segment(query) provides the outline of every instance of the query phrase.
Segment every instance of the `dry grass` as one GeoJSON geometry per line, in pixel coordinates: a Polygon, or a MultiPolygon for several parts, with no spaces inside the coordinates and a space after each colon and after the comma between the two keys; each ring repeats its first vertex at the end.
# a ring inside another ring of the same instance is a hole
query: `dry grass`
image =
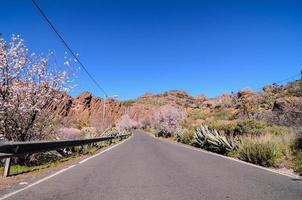
{"type": "Polygon", "coordinates": [[[237,148],[239,159],[256,164],[263,166],[270,167],[275,167],[291,156],[291,147],[297,135],[293,134],[281,135],[266,134],[259,136],[246,136],[241,138],[237,148]]]}

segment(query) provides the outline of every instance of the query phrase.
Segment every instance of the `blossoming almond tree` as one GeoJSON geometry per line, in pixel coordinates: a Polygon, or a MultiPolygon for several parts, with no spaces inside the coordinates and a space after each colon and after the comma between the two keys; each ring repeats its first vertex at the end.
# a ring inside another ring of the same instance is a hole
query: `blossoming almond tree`
{"type": "Polygon", "coordinates": [[[117,129],[122,131],[123,130],[129,130],[133,128],[137,128],[139,127],[139,123],[136,121],[130,118],[128,114],[124,114],[126,115],[121,116],[118,120],[116,124],[116,127],[117,129]]]}
{"type": "Polygon", "coordinates": [[[58,66],[52,59],[52,52],[46,56],[41,56],[34,54],[30,54],[26,48],[23,41],[19,36],[13,35],[10,42],[6,43],[0,34],[0,135],[4,135],[6,139],[14,141],[26,141],[36,139],[42,139],[52,132],[52,124],[50,118],[51,113],[46,109],[50,104],[56,102],[62,93],[70,90],[71,72],[70,59],[65,58],[64,65],[58,66]]]}
{"type": "Polygon", "coordinates": [[[154,128],[158,130],[159,130],[161,135],[167,137],[172,135],[176,129],[180,121],[185,118],[185,113],[179,109],[170,105],[164,105],[159,108],[158,112],[155,113],[154,118],[154,128]]]}

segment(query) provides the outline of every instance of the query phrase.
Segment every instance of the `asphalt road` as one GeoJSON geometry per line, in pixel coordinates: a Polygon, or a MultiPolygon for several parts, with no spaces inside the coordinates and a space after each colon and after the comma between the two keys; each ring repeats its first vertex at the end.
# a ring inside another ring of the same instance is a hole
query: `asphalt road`
{"type": "Polygon", "coordinates": [[[302,182],[291,178],[251,166],[216,156],[186,148],[180,145],[162,141],[142,133],[135,133],[131,139],[116,147],[43,182],[12,196],[7,199],[25,199],[36,200],[41,199],[72,200],[83,199],[92,200],[96,199],[101,200],[203,200],[221,200],[226,199],[249,200],[297,200],[302,199],[302,182]]]}

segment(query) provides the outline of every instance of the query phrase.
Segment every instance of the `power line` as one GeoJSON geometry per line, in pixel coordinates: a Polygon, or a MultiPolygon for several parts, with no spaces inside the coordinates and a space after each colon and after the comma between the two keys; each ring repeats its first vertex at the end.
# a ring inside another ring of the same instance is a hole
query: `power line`
{"type": "Polygon", "coordinates": [[[48,18],[41,8],[36,2],[35,0],[32,0],[32,2],[42,16],[43,18],[54,32],[55,32],[56,36],[60,39],[63,44],[68,50],[80,65],[84,71],[85,71],[88,76],[100,90],[104,93],[106,97],[108,96],[107,92],[104,90],[96,80],[89,72],[82,62],[81,62],[73,51],[67,43],[59,33],[57,30],[48,18]]]}
{"type": "MultiPolygon", "coordinates": [[[[301,74],[297,74],[292,76],[291,76],[279,81],[273,82],[273,84],[277,84],[284,83],[285,82],[293,79],[301,76],[301,74]]],[[[257,91],[262,90],[263,87],[260,88],[259,86],[259,88],[255,88],[254,91],[257,91]]]]}

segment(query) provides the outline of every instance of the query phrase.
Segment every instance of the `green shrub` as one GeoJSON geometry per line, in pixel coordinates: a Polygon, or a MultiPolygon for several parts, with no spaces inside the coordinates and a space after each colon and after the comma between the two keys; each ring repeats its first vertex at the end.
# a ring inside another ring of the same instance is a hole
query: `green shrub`
{"type": "Polygon", "coordinates": [[[157,130],[154,134],[155,137],[162,137],[162,133],[158,131],[157,130]]]}
{"type": "Polygon", "coordinates": [[[225,135],[221,134],[218,133],[217,130],[211,130],[206,126],[201,126],[196,129],[196,132],[194,136],[194,140],[196,145],[201,148],[212,151],[218,153],[224,154],[234,149],[234,147],[233,143],[228,140],[225,135]]]}
{"type": "Polygon", "coordinates": [[[214,129],[224,133],[227,134],[233,133],[237,125],[237,121],[225,120],[206,120],[205,123],[209,128],[213,130],[214,129]]]}
{"type": "Polygon", "coordinates": [[[295,81],[291,83],[289,83],[286,87],[286,91],[288,95],[301,96],[302,96],[302,80],[299,80],[295,81]]]}
{"type": "Polygon", "coordinates": [[[180,141],[181,142],[185,144],[192,145],[194,140],[195,128],[196,127],[192,127],[190,128],[185,130],[181,136],[180,141]]]}
{"type": "Polygon", "coordinates": [[[127,101],[123,101],[122,103],[125,107],[129,107],[133,106],[133,105],[135,102],[135,100],[125,100],[127,101]]]}
{"type": "Polygon", "coordinates": [[[77,129],[81,130],[83,128],[88,126],[87,122],[84,121],[80,119],[76,120],[76,122],[74,124],[77,129]]]}
{"type": "Polygon", "coordinates": [[[249,120],[243,120],[238,122],[235,129],[235,133],[241,135],[246,134],[255,135],[259,135],[263,134],[265,129],[268,126],[265,123],[257,120],[251,119],[247,119],[249,120]]]}
{"type": "Polygon", "coordinates": [[[227,156],[237,158],[239,158],[239,153],[237,148],[234,148],[234,149],[228,152],[227,155],[227,156]]]}
{"type": "Polygon", "coordinates": [[[249,162],[259,165],[268,167],[275,166],[278,162],[282,156],[282,152],[283,150],[278,144],[278,143],[270,138],[258,137],[259,138],[245,137],[247,138],[242,138],[242,139],[238,146],[238,154],[240,159],[249,162]]]}
{"type": "Polygon", "coordinates": [[[228,120],[232,118],[233,117],[233,113],[228,110],[224,109],[219,109],[221,110],[216,110],[208,114],[210,114],[210,117],[212,117],[216,119],[224,120],[228,120]]]}
{"type": "Polygon", "coordinates": [[[252,119],[244,120],[217,120],[209,119],[205,121],[205,124],[209,126],[210,129],[215,129],[228,135],[233,133],[240,136],[244,135],[259,136],[264,134],[283,135],[284,135],[291,132],[292,131],[288,128],[284,126],[271,125],[267,124],[264,122],[252,119]]]}
{"type": "Polygon", "coordinates": [[[194,120],[199,119],[205,119],[212,118],[216,120],[228,120],[232,118],[233,117],[233,113],[230,111],[226,109],[218,109],[212,110],[212,111],[208,113],[201,109],[195,109],[191,111],[188,117],[194,120]]]}
{"type": "Polygon", "coordinates": [[[268,126],[264,128],[264,133],[268,134],[279,135],[284,135],[290,132],[291,132],[290,129],[284,126],[283,126],[271,125],[273,126],[268,126]]]}
{"type": "Polygon", "coordinates": [[[298,172],[302,173],[302,137],[298,137],[293,144],[293,148],[292,149],[294,156],[293,161],[294,169],[297,173],[298,172]]]}
{"type": "Polygon", "coordinates": [[[300,137],[296,139],[294,144],[294,148],[297,150],[301,150],[302,152],[302,137],[300,137]]]}
{"type": "Polygon", "coordinates": [[[194,127],[188,128],[183,128],[179,127],[175,130],[174,135],[174,139],[178,142],[180,142],[186,144],[191,145],[193,141],[195,132],[195,128],[194,127]]]}
{"type": "Polygon", "coordinates": [[[192,110],[189,114],[188,117],[194,120],[199,119],[203,119],[207,117],[207,115],[200,109],[196,109],[192,110]]]}
{"type": "Polygon", "coordinates": [[[298,151],[300,152],[297,152],[293,160],[294,166],[295,171],[298,172],[302,172],[302,151],[298,151]]]}

